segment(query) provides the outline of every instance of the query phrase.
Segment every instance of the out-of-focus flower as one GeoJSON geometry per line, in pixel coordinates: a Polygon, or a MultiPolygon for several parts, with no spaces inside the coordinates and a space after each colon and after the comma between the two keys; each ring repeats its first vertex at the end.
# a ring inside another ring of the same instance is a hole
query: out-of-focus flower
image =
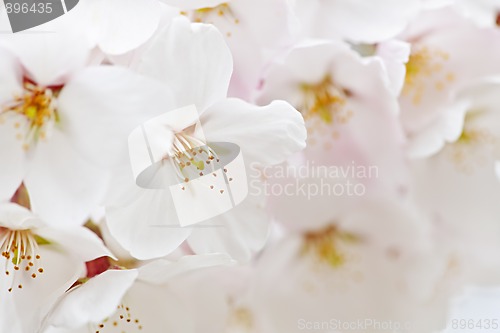
{"type": "Polygon", "coordinates": [[[458,138],[445,144],[441,150],[430,158],[416,160],[412,162],[414,184],[412,193],[422,212],[432,218],[435,224],[442,234],[440,242],[454,258],[454,264],[469,283],[493,282],[497,284],[500,277],[498,258],[491,254],[499,252],[500,236],[500,227],[498,223],[500,192],[495,166],[500,157],[499,112],[496,101],[500,87],[498,78],[488,78],[470,84],[457,92],[456,102],[465,108],[462,130],[458,138]]]}
{"type": "Polygon", "coordinates": [[[0,330],[7,332],[18,333],[33,332],[37,331],[43,317],[58,298],[79,278],[85,275],[85,262],[99,257],[111,255],[96,235],[84,227],[75,227],[59,230],[51,229],[24,207],[11,203],[0,204],[0,244],[1,254],[0,263],[4,268],[0,282],[0,295],[2,306],[10,316],[2,314],[0,318],[0,330]]]}
{"type": "Polygon", "coordinates": [[[466,105],[455,103],[455,97],[459,89],[470,82],[483,76],[491,75],[500,72],[500,67],[497,60],[500,54],[500,31],[490,28],[480,28],[465,19],[449,8],[424,12],[415,22],[404,35],[405,39],[411,43],[411,54],[406,67],[406,73],[405,84],[400,101],[402,111],[401,118],[409,139],[408,153],[412,157],[422,157],[429,156],[439,151],[448,142],[455,141],[461,134],[466,105]]]}
{"type": "Polygon", "coordinates": [[[259,309],[261,332],[300,332],[314,324],[320,332],[343,331],[354,327],[356,331],[381,332],[390,332],[396,329],[402,332],[432,332],[444,326],[446,319],[447,303],[453,284],[449,282],[453,276],[453,271],[447,269],[447,256],[437,251],[433,242],[434,232],[428,219],[411,207],[400,206],[393,201],[359,199],[355,205],[346,205],[338,218],[319,228],[287,235],[275,246],[269,248],[260,259],[257,265],[258,273],[254,281],[253,306],[259,309]],[[373,326],[369,321],[391,323],[392,326],[373,326]]]}
{"type": "MultiPolygon", "coordinates": [[[[303,114],[308,132],[308,146],[300,155],[291,161],[290,176],[285,182],[296,181],[300,182],[300,186],[308,187],[308,182],[320,182],[331,188],[337,183],[348,180],[362,183],[367,192],[378,193],[387,192],[398,196],[406,181],[403,154],[403,133],[397,117],[398,111],[397,98],[390,88],[382,61],[376,57],[361,57],[344,43],[324,41],[311,41],[295,47],[282,62],[278,62],[271,67],[265,80],[259,100],[264,103],[274,99],[287,100],[303,114]],[[306,169],[308,175],[293,177],[294,169],[306,169]],[[333,171],[329,167],[343,170],[335,176],[333,171]],[[365,172],[366,176],[358,176],[359,169],[365,172]]],[[[285,223],[292,225],[299,225],[301,220],[307,219],[310,223],[323,223],[342,194],[317,193],[311,197],[308,193],[291,195],[283,195],[272,198],[276,216],[285,223]]],[[[270,182],[277,181],[269,178],[270,182]]]]}

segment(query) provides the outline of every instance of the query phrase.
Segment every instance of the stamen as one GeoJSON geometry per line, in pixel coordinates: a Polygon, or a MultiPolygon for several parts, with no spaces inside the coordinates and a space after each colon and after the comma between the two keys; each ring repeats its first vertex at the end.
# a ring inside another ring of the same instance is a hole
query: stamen
{"type": "MultiPolygon", "coordinates": [[[[215,171],[219,169],[224,169],[225,174],[229,172],[220,163],[220,159],[216,152],[208,145],[204,142],[194,137],[183,132],[179,132],[174,135],[172,147],[172,155],[164,157],[164,160],[169,160],[172,164],[177,175],[182,182],[180,189],[185,191],[190,181],[208,174],[211,173],[215,178],[217,175],[215,171]],[[209,164],[211,170],[205,170],[209,164]]],[[[212,190],[215,185],[209,185],[212,190]]],[[[223,194],[223,189],[218,191],[223,194]]]]}
{"type": "Polygon", "coordinates": [[[346,124],[353,117],[354,113],[352,110],[347,108],[347,99],[352,95],[350,91],[336,85],[333,81],[331,77],[327,76],[320,82],[316,84],[302,84],[301,89],[303,93],[303,105],[298,108],[303,115],[307,124],[308,130],[313,131],[320,132],[324,131],[326,123],[329,130],[333,132],[332,136],[334,139],[338,137],[335,127],[329,125],[339,125],[346,124]]]}
{"type": "Polygon", "coordinates": [[[238,307],[230,303],[230,310],[227,323],[229,328],[233,328],[237,330],[237,331],[241,331],[242,328],[244,332],[252,331],[255,325],[254,317],[252,313],[248,308],[244,307],[238,307]]]}
{"type": "MultiPolygon", "coordinates": [[[[180,14],[188,17],[194,22],[201,23],[215,24],[215,20],[222,18],[225,19],[228,24],[226,26],[230,27],[234,25],[240,25],[240,20],[231,8],[228,3],[223,3],[215,7],[210,7],[202,8],[188,12],[185,11],[181,11],[180,14]]],[[[230,31],[225,31],[226,37],[232,37],[232,32],[230,31]]]]}
{"type": "Polygon", "coordinates": [[[305,233],[304,238],[303,253],[311,256],[317,261],[321,263],[325,263],[335,268],[342,266],[345,262],[345,257],[340,248],[341,242],[350,242],[358,240],[354,235],[339,231],[335,226],[328,226],[327,228],[314,232],[305,233]]]}
{"type": "Polygon", "coordinates": [[[122,304],[117,307],[117,311],[110,317],[105,319],[104,321],[97,325],[91,325],[91,330],[96,333],[100,333],[115,332],[117,328],[121,332],[125,332],[129,333],[142,331],[143,327],[139,319],[134,317],[131,312],[130,307],[129,307],[122,304]]]}
{"type": "Polygon", "coordinates": [[[59,116],[57,111],[56,98],[59,91],[49,88],[40,87],[29,81],[23,83],[23,94],[16,96],[0,108],[0,118],[8,114],[13,113],[23,116],[27,122],[25,126],[18,122],[14,123],[15,128],[22,131],[15,136],[19,139],[23,141],[23,146],[26,150],[30,148],[30,144],[35,143],[39,140],[43,140],[47,137],[47,133],[52,125],[59,122],[59,116]]]}
{"type": "Polygon", "coordinates": [[[437,91],[442,91],[449,84],[456,79],[453,73],[445,70],[445,65],[449,60],[449,54],[438,49],[434,49],[424,46],[415,49],[412,53],[406,67],[405,85],[403,91],[403,96],[407,96],[411,98],[411,102],[415,105],[419,105],[427,88],[433,89],[437,91]]]}
{"type": "MultiPolygon", "coordinates": [[[[0,228],[0,236],[1,234],[0,247],[1,254],[5,259],[5,266],[4,271],[7,276],[11,276],[12,280],[10,287],[7,291],[12,292],[14,286],[21,276],[20,274],[26,274],[33,279],[38,278],[38,274],[30,272],[32,268],[39,273],[42,274],[44,271],[43,267],[39,267],[41,257],[39,253],[38,243],[37,242],[34,234],[29,230],[12,230],[4,228],[0,228]],[[21,272],[20,267],[25,267],[21,272]]],[[[22,284],[18,284],[18,289],[22,289],[22,284]]]]}

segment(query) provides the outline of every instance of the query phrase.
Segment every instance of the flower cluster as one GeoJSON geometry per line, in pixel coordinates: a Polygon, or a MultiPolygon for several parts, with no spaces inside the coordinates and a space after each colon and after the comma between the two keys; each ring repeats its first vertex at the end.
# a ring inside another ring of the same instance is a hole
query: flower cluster
{"type": "MultiPolygon", "coordinates": [[[[188,333],[396,332],[431,333],[445,328],[452,299],[470,285],[500,284],[500,106],[500,3],[486,0],[84,0],[59,18],[20,33],[0,33],[0,333],[60,333],[165,332],[188,333]]],[[[8,30],[9,18],[0,3],[0,30],[8,30]]]]}

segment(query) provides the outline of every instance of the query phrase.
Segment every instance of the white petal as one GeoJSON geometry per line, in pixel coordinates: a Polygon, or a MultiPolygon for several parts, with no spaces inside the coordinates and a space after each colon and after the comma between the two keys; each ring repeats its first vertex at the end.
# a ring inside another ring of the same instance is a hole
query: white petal
{"type": "Polygon", "coordinates": [[[182,107],[187,105],[195,104],[200,113],[215,102],[226,97],[232,70],[232,59],[231,54],[221,34],[213,26],[201,24],[190,24],[186,18],[176,18],[167,29],[160,33],[152,43],[150,48],[144,52],[139,68],[139,72],[164,82],[170,86],[174,92],[177,106],[182,107]]]}
{"type": "Polygon", "coordinates": [[[34,216],[32,212],[25,208],[17,204],[13,203],[4,203],[0,205],[0,226],[10,229],[15,230],[21,230],[33,228],[42,226],[44,224],[34,216]]]}
{"type": "Polygon", "coordinates": [[[167,255],[176,249],[189,235],[190,229],[180,227],[175,211],[170,192],[162,190],[155,190],[150,189],[140,191],[140,196],[134,201],[123,207],[106,207],[106,214],[108,226],[111,234],[120,244],[124,248],[135,258],[143,260],[157,258],[167,255]]]}
{"type": "Polygon", "coordinates": [[[106,66],[85,69],[77,75],[64,87],[59,98],[61,125],[63,130],[70,140],[85,156],[99,164],[105,165],[128,162],[128,155],[127,138],[132,130],[153,116],[163,113],[172,109],[171,94],[164,86],[123,68],[106,66]]]}
{"type": "Polygon", "coordinates": [[[73,32],[71,28],[54,33],[25,33],[9,35],[0,42],[4,46],[12,51],[19,59],[26,71],[28,76],[41,86],[48,85],[55,85],[64,83],[69,75],[82,68],[87,63],[91,50],[91,46],[82,39],[81,34],[73,32]]]}
{"type": "Polygon", "coordinates": [[[83,224],[101,200],[105,189],[105,181],[107,174],[93,165],[83,158],[74,150],[66,136],[56,129],[47,142],[39,142],[36,148],[36,153],[28,173],[25,179],[25,183],[29,193],[33,211],[43,219],[47,224],[57,226],[73,226],[83,224]],[[58,205],[59,209],[54,209],[54,204],[58,205]]]}
{"type": "Polygon", "coordinates": [[[13,117],[1,116],[0,125],[0,154],[2,157],[2,163],[0,163],[0,182],[3,186],[0,186],[0,200],[3,201],[10,200],[20,185],[25,174],[27,161],[26,153],[23,148],[23,142],[16,137],[20,135],[20,131],[15,127],[20,117],[15,116],[13,117]]]}
{"type": "Polygon", "coordinates": [[[302,150],[305,146],[305,141],[307,134],[303,118],[300,113],[287,103],[283,101],[276,101],[264,107],[258,107],[237,99],[227,99],[214,105],[202,114],[201,122],[205,136],[208,142],[229,142],[239,145],[247,164],[254,162],[266,165],[281,163],[292,154],[302,150]]]}
{"type": "Polygon", "coordinates": [[[188,243],[197,254],[223,253],[229,254],[232,258],[241,262],[248,262],[251,258],[253,254],[262,249],[268,237],[270,228],[270,220],[265,211],[262,200],[264,198],[257,196],[249,196],[238,206],[227,212],[209,220],[203,223],[204,227],[195,227],[188,239],[188,243]]]}
{"type": "Polygon", "coordinates": [[[130,308],[131,316],[138,319],[143,331],[154,333],[172,332],[187,333],[195,333],[193,318],[196,314],[190,311],[183,300],[172,290],[166,288],[162,288],[139,281],[137,281],[131,288],[126,295],[123,302],[130,308]]]}
{"type": "Polygon", "coordinates": [[[4,103],[9,100],[13,98],[15,95],[20,93],[22,88],[22,68],[18,60],[11,53],[6,50],[0,48],[0,72],[3,73],[0,82],[0,103],[4,103]]]}
{"type": "Polygon", "coordinates": [[[109,54],[123,54],[136,48],[147,41],[154,33],[158,27],[160,20],[160,6],[157,0],[109,0],[105,1],[93,0],[88,0],[88,5],[87,10],[89,11],[86,23],[88,30],[90,25],[94,33],[93,36],[97,42],[102,51],[109,54]]]}
{"type": "Polygon", "coordinates": [[[67,253],[72,255],[80,261],[87,262],[103,256],[114,257],[105,246],[100,238],[95,233],[84,227],[76,227],[74,228],[59,229],[47,228],[40,228],[36,230],[36,234],[56,244],[64,249],[67,253]]]}
{"type": "MultiPolygon", "coordinates": [[[[15,285],[11,286],[11,280],[2,278],[0,281],[0,292],[3,302],[7,302],[15,311],[15,318],[23,318],[19,321],[23,328],[22,332],[36,332],[44,315],[48,313],[55,301],[86,271],[83,262],[76,260],[70,256],[49,245],[42,245],[39,250],[41,258],[37,264],[44,269],[43,273],[36,272],[37,276],[35,279],[31,277],[32,272],[25,272],[23,268],[10,276],[20,275],[21,279],[17,280],[15,285]],[[14,288],[10,294],[7,289],[11,287],[14,288]],[[20,283],[22,285],[22,289],[17,288],[20,283]]],[[[8,328],[12,318],[8,319],[3,317],[0,320],[0,327],[1,331],[12,332],[4,327],[6,324],[8,328]]]]}
{"type": "Polygon", "coordinates": [[[156,260],[143,266],[139,269],[139,280],[154,284],[159,284],[167,282],[168,280],[181,274],[199,269],[213,267],[215,266],[230,265],[235,263],[227,254],[209,254],[207,255],[197,255],[183,256],[177,261],[171,261],[163,259],[156,260]]]}
{"type": "Polygon", "coordinates": [[[98,323],[115,312],[122,299],[134,282],[138,274],[137,270],[108,270],[85,283],[69,291],[58,303],[48,318],[47,323],[57,327],[78,328],[88,323],[98,323]]]}

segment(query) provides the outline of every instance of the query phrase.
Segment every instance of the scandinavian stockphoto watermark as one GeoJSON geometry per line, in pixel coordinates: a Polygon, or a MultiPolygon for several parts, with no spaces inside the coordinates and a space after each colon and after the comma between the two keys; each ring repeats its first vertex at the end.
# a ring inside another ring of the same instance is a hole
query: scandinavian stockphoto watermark
{"type": "Polygon", "coordinates": [[[333,318],[327,320],[315,321],[302,318],[297,321],[297,327],[300,331],[309,332],[319,331],[324,332],[328,331],[337,332],[341,331],[346,332],[350,331],[355,332],[361,332],[365,331],[374,332],[383,332],[400,333],[410,331],[415,324],[409,321],[387,320],[383,320],[372,318],[366,318],[351,320],[344,320],[333,318]]]}
{"type": "Polygon", "coordinates": [[[366,187],[368,183],[379,177],[379,170],[377,165],[362,165],[352,161],[343,165],[321,165],[309,160],[299,165],[282,164],[263,168],[258,165],[251,165],[250,195],[259,195],[264,194],[270,196],[299,196],[311,200],[320,196],[346,196],[350,197],[357,196],[362,196],[366,194],[366,187]]]}
{"type": "Polygon", "coordinates": [[[170,111],[147,121],[133,130],[129,136],[128,144],[132,173],[138,187],[152,191],[158,191],[162,197],[163,208],[175,211],[177,219],[171,220],[161,227],[210,227],[214,225],[201,225],[200,223],[228,212],[242,202],[249,194],[255,196],[303,196],[309,200],[322,196],[363,196],[366,192],[366,185],[379,176],[378,166],[361,165],[354,162],[340,166],[317,165],[312,161],[297,165],[290,164],[265,167],[251,163],[248,177],[240,146],[229,142],[207,142],[196,106],[193,105],[170,111]]]}
{"type": "Polygon", "coordinates": [[[78,4],[79,0],[3,0],[3,4],[0,2],[0,13],[5,12],[8,16],[0,15],[0,19],[8,19],[11,30],[10,32],[15,33],[27,30],[34,27],[38,26],[53,20],[65,14],[74,8],[78,4]]]}
{"type": "Polygon", "coordinates": [[[132,131],[128,141],[130,159],[133,173],[137,185],[142,188],[154,191],[161,191],[165,198],[164,207],[175,210],[177,217],[177,221],[168,221],[170,227],[185,227],[194,225],[227,212],[242,202],[248,194],[248,184],[244,160],[239,146],[229,142],[213,142],[207,143],[198,112],[195,105],[185,107],[170,111],[147,121],[132,131]]]}

